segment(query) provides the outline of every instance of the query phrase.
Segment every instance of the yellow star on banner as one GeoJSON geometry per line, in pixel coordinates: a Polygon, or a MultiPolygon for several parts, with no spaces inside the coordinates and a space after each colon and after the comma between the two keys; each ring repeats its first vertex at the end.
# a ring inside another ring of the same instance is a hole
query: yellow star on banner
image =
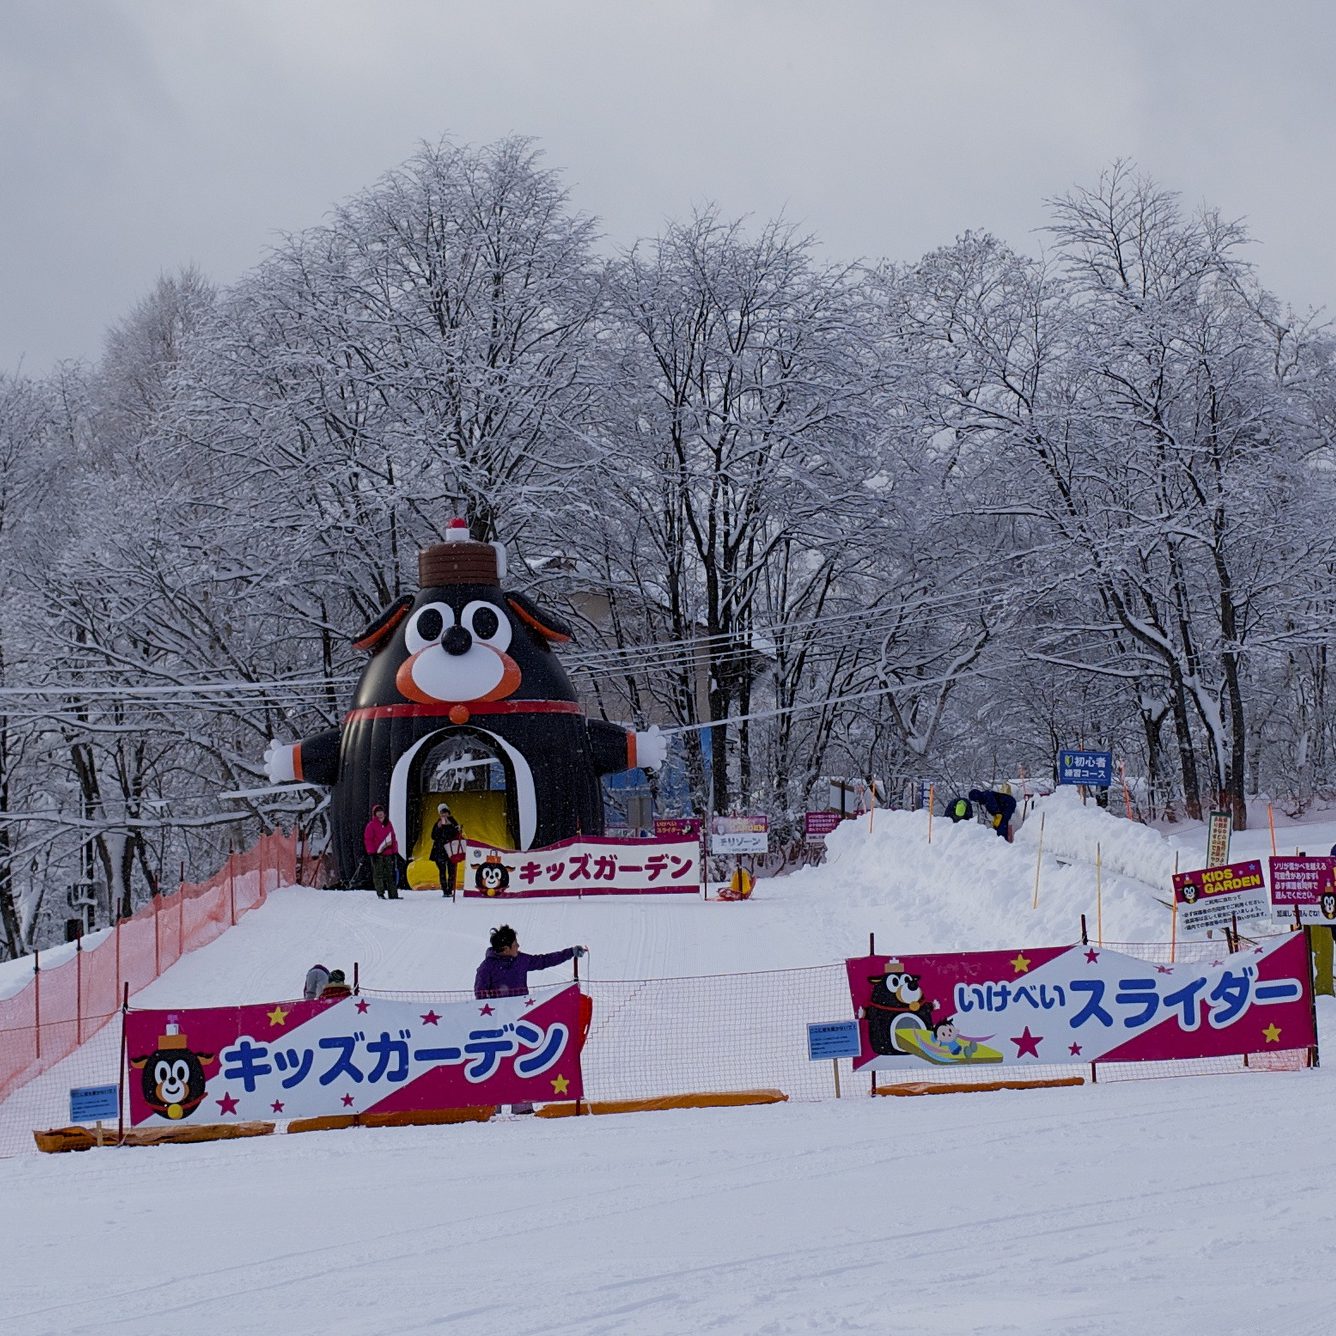
{"type": "Polygon", "coordinates": [[[1281,1034],[1280,1028],[1273,1022],[1263,1030],[1264,1037],[1268,1043],[1274,1043],[1278,1042],[1281,1034]]]}
{"type": "Polygon", "coordinates": [[[1019,953],[1016,957],[1011,960],[1011,964],[1017,974],[1028,971],[1030,964],[1029,958],[1025,957],[1023,953],[1019,953]]]}
{"type": "Polygon", "coordinates": [[[569,1084],[568,1078],[562,1076],[558,1076],[552,1080],[551,1084],[555,1093],[559,1094],[563,1094],[567,1091],[569,1084]]]}
{"type": "Polygon", "coordinates": [[[267,1016],[271,1026],[281,1026],[285,1023],[288,1013],[281,1005],[277,1005],[267,1016]]]}

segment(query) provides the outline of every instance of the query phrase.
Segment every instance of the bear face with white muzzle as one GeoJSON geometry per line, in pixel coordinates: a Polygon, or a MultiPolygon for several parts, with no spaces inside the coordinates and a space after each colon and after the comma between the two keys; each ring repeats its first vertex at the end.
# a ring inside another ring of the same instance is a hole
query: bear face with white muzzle
{"type": "Polygon", "coordinates": [[[456,520],[447,532],[447,541],[419,552],[419,591],[389,606],[353,644],[371,653],[342,726],[295,744],[271,743],[264,760],[271,783],[299,780],[332,785],[333,846],[341,881],[353,878],[362,859],[362,829],[374,804],[385,804],[401,850],[410,849],[422,815],[423,763],[452,735],[494,758],[505,776],[506,826],[513,847],[525,849],[603,832],[603,805],[599,777],[637,766],[657,767],[667,749],[656,728],[641,734],[601,720],[588,720],[552,647],[571,639],[571,629],[521,595],[503,591],[504,552],[497,546],[472,540],[463,521],[456,520]]]}
{"type": "Polygon", "coordinates": [[[403,636],[410,655],[396,672],[396,688],[407,699],[427,704],[445,700],[485,702],[509,697],[522,682],[521,670],[507,651],[514,633],[506,610],[487,600],[474,599],[458,610],[447,602],[431,602],[411,614],[403,636]]]}

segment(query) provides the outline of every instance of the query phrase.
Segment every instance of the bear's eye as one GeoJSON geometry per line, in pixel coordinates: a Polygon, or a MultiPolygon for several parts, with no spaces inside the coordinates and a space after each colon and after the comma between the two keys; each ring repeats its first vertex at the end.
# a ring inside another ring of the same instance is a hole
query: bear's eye
{"type": "Polygon", "coordinates": [[[507,650],[511,640],[511,628],[509,620],[504,613],[493,604],[483,601],[473,601],[466,606],[461,614],[460,625],[472,632],[474,639],[498,651],[507,650]]]}
{"type": "Polygon", "coordinates": [[[181,1084],[185,1084],[188,1080],[190,1072],[188,1064],[183,1060],[178,1060],[173,1065],[172,1074],[176,1081],[181,1084]]]}
{"type": "Polygon", "coordinates": [[[439,642],[445,630],[455,624],[454,610],[444,603],[431,603],[418,610],[409,621],[405,633],[405,643],[410,653],[414,653],[439,642]]]}
{"type": "Polygon", "coordinates": [[[161,1085],[169,1080],[172,1074],[172,1067],[170,1063],[164,1060],[159,1060],[154,1067],[154,1078],[155,1084],[161,1085]]]}

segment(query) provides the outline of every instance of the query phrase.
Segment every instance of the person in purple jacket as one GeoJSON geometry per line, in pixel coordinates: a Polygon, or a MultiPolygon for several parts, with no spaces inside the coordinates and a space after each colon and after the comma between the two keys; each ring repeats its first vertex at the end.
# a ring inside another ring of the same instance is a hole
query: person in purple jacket
{"type": "MultiPolygon", "coordinates": [[[[476,973],[474,987],[475,997],[482,999],[497,997],[522,996],[528,992],[527,976],[530,971],[545,969],[586,954],[586,948],[580,944],[550,953],[531,954],[520,952],[517,934],[511,926],[503,924],[493,930],[490,936],[490,946],[476,973]]],[[[532,1114],[535,1108],[530,1101],[510,1105],[513,1114],[532,1114]]]]}
{"type": "Polygon", "coordinates": [[[586,947],[579,945],[548,953],[532,954],[520,952],[517,934],[511,926],[503,924],[491,932],[490,947],[475,973],[474,996],[481,999],[497,997],[522,996],[528,992],[528,972],[551,967],[586,954],[586,947]]]}

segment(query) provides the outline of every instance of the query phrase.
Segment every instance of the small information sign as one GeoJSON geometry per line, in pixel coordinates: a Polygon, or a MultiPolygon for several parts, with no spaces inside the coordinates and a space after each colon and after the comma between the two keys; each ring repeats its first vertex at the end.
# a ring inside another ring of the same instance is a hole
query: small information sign
{"type": "Polygon", "coordinates": [[[1208,827],[1207,867],[1217,867],[1227,864],[1229,860],[1229,851],[1232,827],[1232,814],[1226,810],[1214,810],[1209,813],[1208,827]]]}
{"type": "Polygon", "coordinates": [[[837,828],[843,819],[839,812],[825,811],[809,811],[804,814],[804,832],[806,843],[817,846],[824,846],[826,836],[837,828]]]}
{"type": "Polygon", "coordinates": [[[1073,749],[1060,752],[1057,759],[1058,783],[1086,785],[1092,787],[1111,787],[1113,775],[1112,753],[1105,751],[1090,751],[1073,749]]]}
{"type": "Polygon", "coordinates": [[[807,1023],[809,1060],[814,1061],[858,1057],[862,1048],[857,1020],[847,1020],[838,1022],[816,1023],[807,1023]]]}
{"type": "Polygon", "coordinates": [[[689,817],[687,818],[654,818],[654,834],[656,838],[699,838],[702,823],[699,817],[689,817]]]}
{"type": "Polygon", "coordinates": [[[1329,856],[1274,856],[1269,859],[1270,897],[1273,918],[1283,921],[1294,922],[1297,912],[1298,922],[1305,924],[1331,924],[1336,921],[1336,860],[1329,856]]]}
{"type": "Polygon", "coordinates": [[[715,855],[760,854],[768,853],[768,817],[763,815],[733,817],[712,817],[710,851],[715,855]]]}
{"type": "Polygon", "coordinates": [[[69,1092],[70,1100],[70,1121],[73,1125],[119,1119],[119,1088],[117,1084],[72,1088],[69,1092]]]}

